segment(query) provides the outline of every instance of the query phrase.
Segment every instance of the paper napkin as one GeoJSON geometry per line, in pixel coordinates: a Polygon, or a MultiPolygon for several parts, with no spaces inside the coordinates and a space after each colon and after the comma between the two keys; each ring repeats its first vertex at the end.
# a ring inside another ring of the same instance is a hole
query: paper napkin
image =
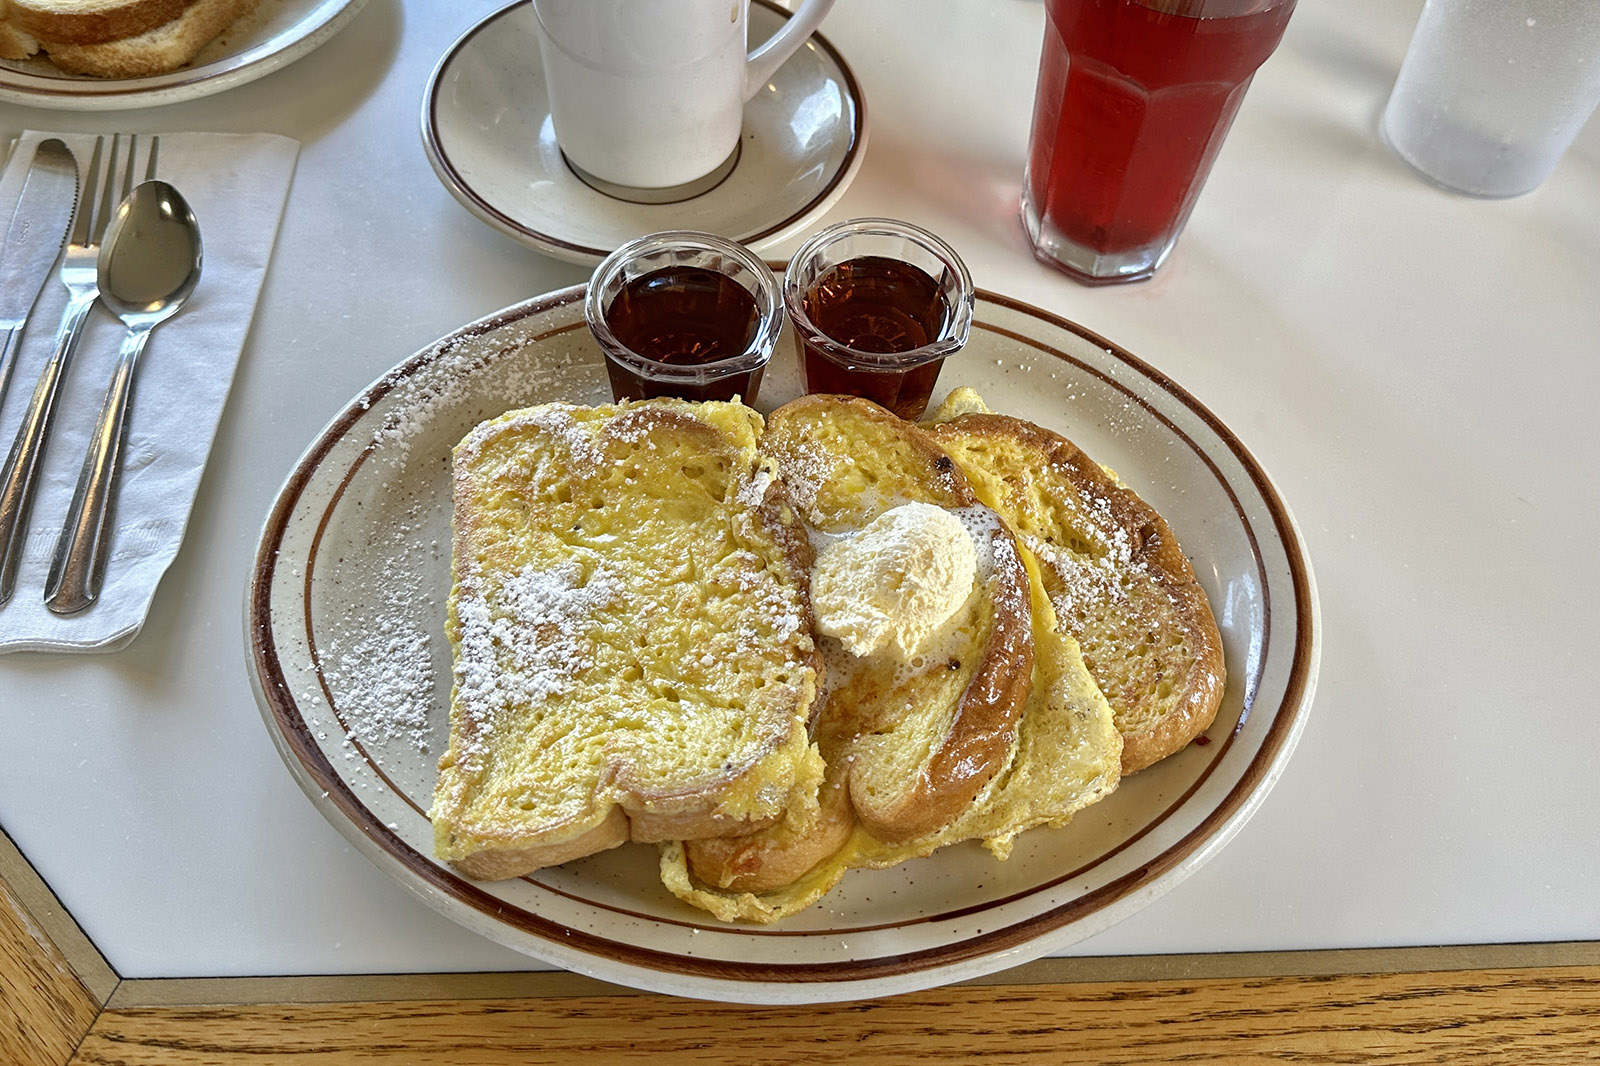
{"type": "MultiPolygon", "coordinates": [[[[127,645],[143,626],[159,582],[178,551],[271,256],[300,145],[293,139],[267,134],[160,133],[157,177],[174,184],[189,202],[201,227],[204,270],[187,307],[155,329],[137,368],[115,515],[117,529],[99,601],[80,613],[61,618],[44,607],[42,589],[125,328],[98,304],[90,314],[78,349],[63,378],[53,426],[39,475],[25,550],[12,600],[0,609],[0,653],[23,650],[108,651],[127,645]]],[[[51,355],[67,291],[52,275],[32,312],[7,395],[0,405],[0,464],[11,447],[39,373],[51,355]]],[[[38,140],[58,135],[68,145],[86,173],[95,136],[28,131],[17,141],[0,181],[0,218],[10,218],[38,140]]],[[[148,135],[140,134],[136,180],[142,178],[148,135]]]]}

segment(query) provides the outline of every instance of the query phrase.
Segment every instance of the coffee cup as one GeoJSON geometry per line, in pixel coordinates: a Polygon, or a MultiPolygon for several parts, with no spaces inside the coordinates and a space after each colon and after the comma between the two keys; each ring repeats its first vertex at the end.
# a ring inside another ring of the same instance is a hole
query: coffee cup
{"type": "Polygon", "coordinates": [[[737,162],[744,104],[812,33],[834,0],[805,0],[772,38],[746,54],[750,0],[534,0],[539,46],[555,136],[568,163],[581,178],[602,191],[628,199],[662,202],[698,194],[720,182],[737,162]]]}

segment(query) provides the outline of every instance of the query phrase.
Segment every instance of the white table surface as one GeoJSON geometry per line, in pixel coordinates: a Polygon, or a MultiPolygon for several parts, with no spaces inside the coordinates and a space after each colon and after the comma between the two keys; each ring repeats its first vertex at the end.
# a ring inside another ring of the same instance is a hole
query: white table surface
{"type": "MultiPolygon", "coordinates": [[[[1104,954],[1600,939],[1600,833],[1595,832],[1600,718],[1593,666],[1600,629],[1600,435],[1593,416],[1600,372],[1600,121],[1536,194],[1497,203],[1455,197],[1417,180],[1377,139],[1377,122],[1421,0],[1301,0],[1281,49],[1259,74],[1178,250],[1153,282],[1090,290],[1032,260],[1016,214],[1043,16],[1032,0],[842,0],[822,27],[863,85],[871,133],[861,174],[824,221],[884,213],[930,226],[957,246],[980,285],[1077,320],[1158,366],[1230,424],[1277,483],[1301,524],[1318,580],[1325,633],[1316,705],[1286,774],[1250,824],[1201,871],[1145,910],[1072,950],[1104,954]]],[[[374,1],[317,52],[262,80],[205,100],[100,116],[0,106],[0,136],[32,129],[275,131],[304,143],[272,267],[186,541],[138,640],[114,655],[15,655],[0,659],[0,823],[123,977],[543,968],[438,917],[351,849],[300,792],[269,742],[247,679],[241,608],[254,540],[284,474],[325,421],[372,378],[439,335],[502,306],[585,278],[587,270],[527,251],[473,219],[433,177],[418,139],[420,93],[438,55],[500,0],[374,1]]]]}

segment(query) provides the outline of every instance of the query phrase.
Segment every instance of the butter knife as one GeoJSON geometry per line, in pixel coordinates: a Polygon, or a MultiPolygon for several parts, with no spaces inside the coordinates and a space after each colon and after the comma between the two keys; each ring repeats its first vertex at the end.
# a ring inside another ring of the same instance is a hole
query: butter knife
{"type": "Polygon", "coordinates": [[[78,186],[78,170],[75,158],[61,139],[51,138],[39,142],[0,251],[0,402],[3,402],[26,322],[62,249],[76,205],[78,186]]]}

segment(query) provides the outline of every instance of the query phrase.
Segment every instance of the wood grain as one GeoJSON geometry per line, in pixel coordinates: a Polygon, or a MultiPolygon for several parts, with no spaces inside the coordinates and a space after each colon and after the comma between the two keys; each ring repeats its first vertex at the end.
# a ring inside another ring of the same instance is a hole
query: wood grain
{"type": "Polygon", "coordinates": [[[621,990],[584,978],[558,973],[120,980],[5,837],[0,833],[0,1066],[91,1064],[240,1066],[302,1058],[329,1066],[571,1064],[753,1066],[800,1063],[806,1066],[969,1063],[990,1057],[1000,1063],[1204,1064],[1327,1063],[1539,1066],[1596,1062],[1600,1024],[1600,942],[1181,956],[1042,960],[977,983],[868,1002],[783,1008],[713,1004],[621,990]]]}
{"type": "Polygon", "coordinates": [[[30,917],[27,909],[4,881],[0,879],[0,1064],[26,1066],[36,1063],[65,1063],[99,1012],[101,1003],[78,977],[61,951],[30,917]]]}
{"type": "Polygon", "coordinates": [[[450,1064],[490,1066],[554,1063],[669,1066],[689,1062],[714,1066],[803,1063],[807,1066],[970,1063],[982,1058],[1007,1063],[1093,1062],[1106,1064],[1253,1063],[1535,1064],[1592,1062],[1600,1026],[1600,967],[1577,966],[1452,972],[960,987],[861,1003],[785,1008],[740,1007],[649,995],[132,1008],[104,1010],[71,1060],[74,1064],[243,1064],[301,1055],[323,1064],[450,1064]]]}

